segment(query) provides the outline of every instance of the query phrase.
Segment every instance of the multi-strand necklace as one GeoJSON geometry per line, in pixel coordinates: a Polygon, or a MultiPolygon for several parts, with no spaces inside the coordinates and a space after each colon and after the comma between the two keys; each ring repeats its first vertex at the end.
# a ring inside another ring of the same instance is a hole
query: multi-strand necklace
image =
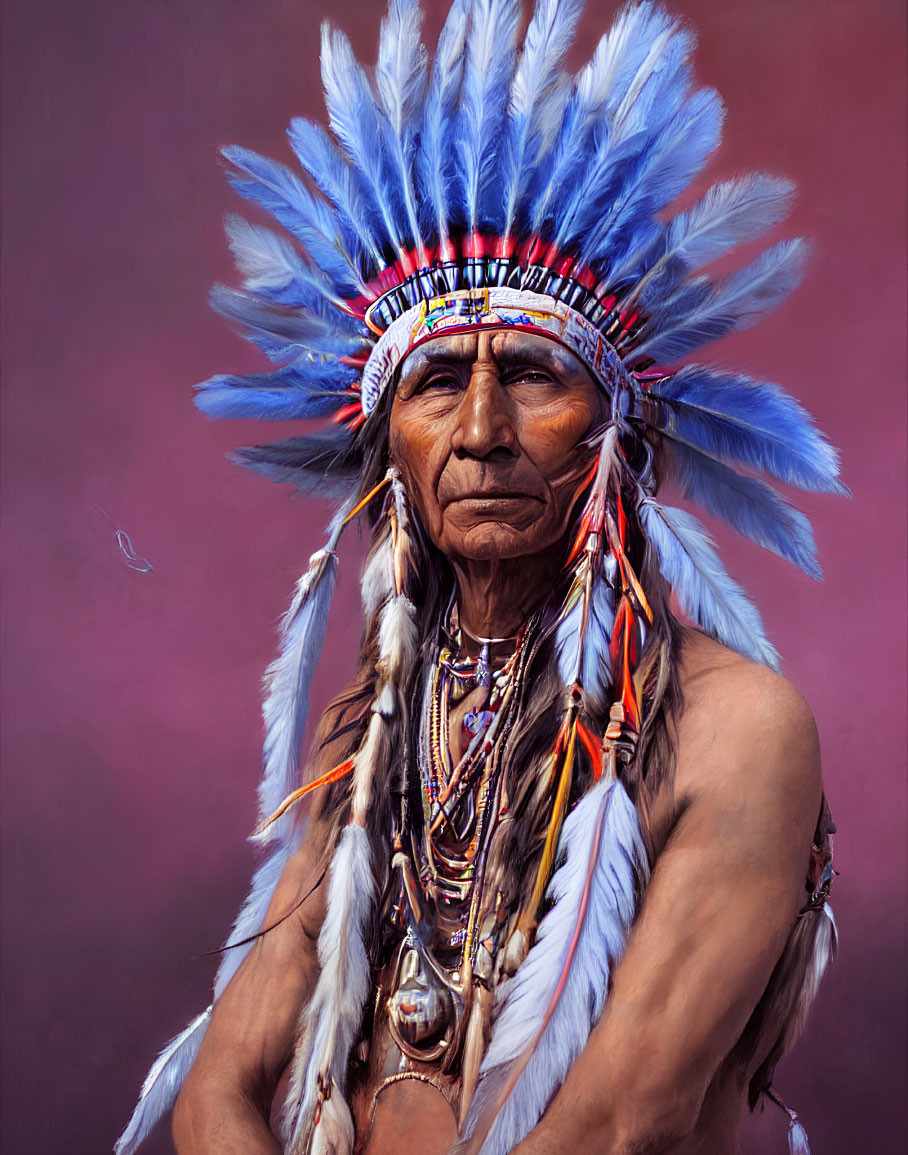
{"type": "Polygon", "coordinates": [[[446,1051],[453,1060],[475,981],[489,984],[496,945],[482,886],[491,838],[507,808],[503,770],[506,742],[518,715],[527,669],[538,647],[538,614],[512,639],[473,639],[482,645],[478,657],[464,656],[461,627],[449,622],[426,680],[417,764],[423,813],[410,813],[410,852],[397,859],[404,875],[401,916],[408,907],[410,929],[402,944],[397,967],[396,991],[389,1000],[392,1030],[401,1048],[412,1058],[431,1059],[446,1051]],[[451,745],[457,750],[459,734],[451,742],[451,722],[458,703],[478,689],[477,704],[462,720],[466,748],[459,758],[452,757],[451,745]],[[497,672],[491,669],[490,645],[514,641],[514,650],[497,672]]]}

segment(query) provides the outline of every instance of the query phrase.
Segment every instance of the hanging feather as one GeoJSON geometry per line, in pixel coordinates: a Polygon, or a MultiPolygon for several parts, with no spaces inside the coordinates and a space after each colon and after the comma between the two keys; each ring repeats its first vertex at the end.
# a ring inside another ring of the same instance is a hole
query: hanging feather
{"type": "Polygon", "coordinates": [[[644,531],[656,554],[662,574],[675,591],[682,609],[694,623],[723,644],[754,660],[778,670],[780,657],[766,637],[759,614],[742,590],[726,573],[710,540],[696,518],[682,510],[660,505],[650,498],[643,498],[638,507],[644,531]]]}
{"type": "MultiPolygon", "coordinates": [[[[319,1097],[319,1076],[323,1074],[323,1085],[331,1088],[330,1099],[339,1099],[343,1094],[349,1052],[360,1025],[363,1009],[370,987],[370,964],[364,941],[371,921],[374,891],[368,835],[361,825],[352,822],[344,828],[332,859],[326,913],[318,941],[320,972],[316,988],[304,1013],[302,1041],[292,1065],[282,1130],[289,1151],[302,1155],[310,1138],[319,1097]]],[[[344,1115],[336,1103],[334,1111],[344,1115]]],[[[331,1115],[324,1126],[331,1126],[331,1115]]]]}
{"type": "Polygon", "coordinates": [[[481,1078],[462,1133],[474,1144],[485,1134],[481,1155],[504,1155],[533,1129],[585,1044],[604,1007],[611,971],[622,955],[636,907],[638,890],[647,873],[647,861],[635,809],[622,785],[612,777],[604,777],[579,801],[565,821],[560,843],[563,862],[551,880],[547,897],[553,905],[539,925],[535,944],[511,981],[506,985],[481,1070],[481,1078]]]}
{"type": "Polygon", "coordinates": [[[750,540],[798,566],[814,580],[822,580],[822,571],[817,560],[814,538],[809,520],[760,479],[741,474],[697,451],[680,444],[669,444],[667,450],[673,479],[679,484],[685,497],[701,506],[750,540]]]}
{"type": "Polygon", "coordinates": [[[579,681],[592,708],[600,712],[605,708],[611,681],[609,646],[614,620],[615,607],[613,592],[608,580],[601,576],[592,582],[589,610],[585,624],[586,635],[584,640],[584,605],[582,597],[577,597],[572,607],[559,624],[556,637],[559,673],[562,682],[567,688],[579,681]]]}
{"type": "MultiPolygon", "coordinates": [[[[337,562],[335,551],[352,506],[352,498],[333,519],[325,548],[312,555],[307,573],[299,580],[293,600],[281,624],[281,654],[268,669],[265,677],[266,697],[263,709],[266,732],[264,747],[264,775],[259,788],[260,816],[264,821],[297,785],[299,750],[307,716],[309,686],[323,646],[328,613],[336,582],[337,562]]],[[[292,827],[292,819],[287,817],[271,825],[271,838],[286,841],[292,827]]]]}
{"type": "Polygon", "coordinates": [[[427,54],[421,40],[422,14],[417,0],[390,0],[388,11],[382,22],[375,78],[376,89],[387,119],[385,138],[387,152],[397,165],[411,241],[419,247],[421,264],[427,259],[418,221],[414,175],[416,147],[427,82],[426,70],[427,54]]]}
{"type": "Polygon", "coordinates": [[[817,430],[806,411],[778,386],[696,365],[689,365],[652,385],[651,394],[664,403],[660,431],[673,441],[685,444],[727,464],[736,464],[771,475],[801,489],[845,495],[849,492],[838,480],[839,462],[837,453],[817,430]]]}
{"type": "Polygon", "coordinates": [[[459,193],[455,207],[459,218],[452,222],[465,227],[472,233],[483,231],[501,234],[504,222],[501,194],[501,165],[510,143],[502,128],[515,64],[516,38],[520,9],[519,0],[473,0],[470,11],[470,25],[467,37],[464,79],[458,113],[456,144],[458,164],[454,184],[459,193]]]}
{"type": "Polygon", "coordinates": [[[171,1109],[184,1080],[195,1059],[211,1015],[212,1007],[210,1006],[194,1019],[187,1028],[164,1048],[145,1079],[136,1108],[126,1128],[115,1144],[115,1155],[131,1155],[146,1138],[161,1117],[171,1109]]]}

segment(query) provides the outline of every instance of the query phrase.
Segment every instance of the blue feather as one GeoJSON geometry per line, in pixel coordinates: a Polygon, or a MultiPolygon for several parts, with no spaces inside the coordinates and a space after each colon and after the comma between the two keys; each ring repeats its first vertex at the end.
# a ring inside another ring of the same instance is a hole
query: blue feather
{"type": "Polygon", "coordinates": [[[510,139],[505,155],[507,171],[502,178],[505,203],[503,236],[508,237],[513,233],[519,209],[524,205],[526,191],[532,184],[537,167],[549,154],[562,119],[567,94],[562,79],[562,68],[565,55],[573,39],[584,0],[537,0],[536,8],[525,37],[511,86],[507,129],[510,139]]]}
{"type": "Polygon", "coordinates": [[[411,239],[422,244],[415,192],[415,156],[421,117],[425,99],[427,54],[420,37],[422,14],[417,0],[390,0],[388,12],[382,23],[375,80],[380,101],[387,118],[385,137],[387,151],[397,165],[411,239]]]}
{"type": "MultiPolygon", "coordinates": [[[[302,304],[292,310],[279,311],[257,296],[232,290],[216,283],[210,293],[210,304],[217,313],[242,326],[245,336],[259,346],[271,360],[280,363],[299,357],[309,351],[334,356],[361,354],[368,350],[369,344],[362,327],[343,314],[333,310],[325,316],[322,311],[316,312],[302,304]]],[[[352,380],[350,368],[344,367],[344,380],[352,380]]]]}
{"type": "Polygon", "coordinates": [[[780,242],[764,252],[752,263],[715,286],[705,277],[694,283],[710,288],[695,304],[691,305],[689,284],[685,283],[651,314],[636,343],[635,353],[639,359],[650,358],[660,364],[669,364],[706,342],[733,330],[745,329],[781,303],[799,283],[803,272],[806,247],[801,239],[780,242]]]}
{"type": "Polygon", "coordinates": [[[721,463],[681,444],[670,444],[668,448],[673,477],[680,485],[685,497],[699,505],[757,544],[772,551],[796,565],[815,580],[822,580],[822,571],[818,563],[812,529],[807,518],[783,499],[768,485],[760,479],[738,473],[721,463]]]}
{"type": "Polygon", "coordinates": [[[295,375],[280,370],[270,374],[250,374],[243,376],[217,375],[197,385],[194,402],[201,411],[210,417],[239,419],[254,418],[265,420],[303,419],[333,414],[351,398],[333,389],[318,389],[308,379],[304,382],[295,375]]]}
{"type": "Polygon", "coordinates": [[[662,227],[653,217],[683,190],[700,169],[718,141],[724,110],[717,93],[710,89],[702,89],[686,102],[656,139],[644,138],[640,147],[641,163],[634,168],[632,178],[624,187],[612,207],[599,219],[587,225],[589,232],[581,249],[581,263],[594,267],[605,263],[617,269],[627,254],[650,242],[662,227]]]}
{"type": "MultiPolygon", "coordinates": [[[[373,191],[365,186],[361,175],[339,150],[330,136],[322,127],[297,116],[291,120],[287,135],[294,152],[302,165],[330,203],[335,206],[346,229],[345,236],[354,235],[359,248],[367,253],[371,265],[370,274],[385,266],[381,251],[391,243],[380,207],[376,204],[373,191]]],[[[361,265],[365,268],[364,259],[360,258],[361,265]]]]}
{"type": "Polygon", "coordinates": [[[516,57],[516,36],[520,10],[519,0],[473,0],[467,39],[464,80],[458,112],[456,143],[459,164],[454,183],[460,195],[459,203],[452,205],[463,216],[454,222],[472,231],[502,232],[504,224],[501,172],[503,156],[511,146],[505,128],[505,116],[516,57]]]}
{"type": "Polygon", "coordinates": [[[468,0],[454,0],[439,39],[426,100],[417,161],[417,178],[420,197],[420,224],[424,235],[434,241],[442,241],[448,238],[448,222],[452,219],[448,204],[453,176],[453,159],[455,151],[456,108],[462,85],[464,66],[464,52],[468,23],[468,0]]]}
{"type": "Polygon", "coordinates": [[[761,236],[790,213],[795,187],[788,181],[759,172],[715,185],[690,209],[677,215],[669,224],[666,231],[666,246],[660,261],[677,260],[693,271],[712,262],[737,245],[761,236]]]}
{"type": "Polygon", "coordinates": [[[583,598],[579,599],[560,623],[556,634],[556,648],[560,678],[567,688],[579,680],[593,707],[603,711],[608,704],[606,700],[611,683],[609,644],[614,623],[614,600],[611,587],[602,576],[594,580],[585,636],[581,637],[583,618],[583,598]]]}
{"type": "Polygon", "coordinates": [[[321,270],[341,297],[354,297],[364,289],[361,270],[348,250],[332,207],[309,192],[298,178],[284,166],[238,146],[226,146],[221,153],[238,170],[227,174],[233,188],[243,197],[259,204],[269,212],[303,244],[313,261],[321,270]]]}
{"type": "Polygon", "coordinates": [[[645,497],[638,506],[645,535],[656,554],[662,575],[674,590],[683,611],[694,623],[723,644],[756,661],[778,670],[779,655],[766,637],[759,613],[740,587],[729,577],[702,526],[693,516],[682,510],[661,505],[645,497]]]}
{"type": "Polygon", "coordinates": [[[400,251],[406,247],[407,238],[405,200],[400,171],[388,161],[386,154],[388,123],[377,103],[366,73],[355,57],[348,38],[342,33],[323,23],[321,39],[321,56],[322,76],[331,128],[349,157],[354,162],[379,209],[384,226],[393,246],[400,251]]]}
{"type": "Polygon", "coordinates": [[[802,489],[847,495],[847,490],[839,481],[839,456],[814,425],[808,413],[777,385],[755,381],[743,375],[731,374],[692,364],[651,386],[652,395],[666,401],[663,431],[669,439],[687,444],[721,461],[768,473],[786,483],[802,489]]]}

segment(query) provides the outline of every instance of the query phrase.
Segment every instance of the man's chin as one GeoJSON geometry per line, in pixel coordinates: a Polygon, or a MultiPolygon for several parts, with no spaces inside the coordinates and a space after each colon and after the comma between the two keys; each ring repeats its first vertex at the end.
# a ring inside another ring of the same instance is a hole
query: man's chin
{"type": "Polygon", "coordinates": [[[546,535],[539,534],[538,517],[528,525],[522,526],[500,521],[478,520],[469,526],[458,526],[458,532],[447,534],[442,552],[450,552],[466,560],[479,561],[490,561],[510,559],[536,554],[546,547],[547,542],[541,539],[546,535]]]}

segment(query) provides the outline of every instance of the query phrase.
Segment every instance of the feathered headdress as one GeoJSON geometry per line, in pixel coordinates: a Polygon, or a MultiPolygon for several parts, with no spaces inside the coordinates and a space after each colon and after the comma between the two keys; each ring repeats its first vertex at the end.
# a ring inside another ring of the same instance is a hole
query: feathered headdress
{"type": "MultiPolygon", "coordinates": [[[[288,136],[302,173],[235,145],[223,150],[234,190],[275,217],[281,233],[230,215],[226,232],[244,283],[239,291],[216,285],[211,303],[275,364],[270,372],[212,378],[198,386],[196,404],[211,417],[333,418],[323,433],[237,452],[238,461],[269,476],[346,500],[325,549],[315,555],[284,623],[282,654],[269,672],[261,838],[270,848],[233,935],[242,940],[257,931],[278,876],[300,837],[280,799],[302,796],[298,761],[309,683],[323,640],[341,528],[373,494],[363,494],[357,443],[404,356],[424,340],[466,327],[518,327],[563,343],[582,359],[612,399],[570,563],[574,577],[558,630],[559,667],[570,701],[552,758],[556,797],[535,896],[555,903],[538,929],[530,910],[520,931],[534,943],[498,1019],[469,1126],[491,1127],[487,1150],[505,1150],[529,1130],[588,1035],[634,910],[633,890],[645,868],[635,814],[619,780],[621,760],[640,720],[633,670],[643,644],[651,609],[624,547],[629,513],[641,527],[660,570],[690,621],[728,646],[771,666],[778,660],[753,606],[724,570],[703,528],[691,514],[657,502],[655,479],[676,481],[685,497],[817,578],[820,574],[809,524],[760,474],[803,489],[842,494],[836,455],[800,406],[777,386],[701,365],[677,363],[700,346],[753,323],[784,299],[801,277],[805,247],[800,240],[782,240],[737,272],[720,276],[703,270],[738,244],[757,238],[788,214],[794,189],[787,181],[759,173],[716,184],[684,212],[670,212],[718,143],[724,110],[716,92],[692,83],[692,33],[650,0],[625,7],[577,74],[564,71],[582,0],[540,0],[521,39],[521,0],[454,0],[431,62],[422,41],[418,0],[390,0],[374,70],[359,64],[344,33],[322,26],[321,65],[330,128],[294,118],[288,136]],[[599,769],[596,787],[566,816],[574,752],[583,745],[599,769]],[[589,735],[580,717],[588,699],[612,706],[604,740],[589,735]],[[572,962],[571,980],[583,993],[583,1023],[567,1007],[558,978],[572,962]],[[540,1076],[539,1042],[558,1035],[557,1061],[540,1076]],[[623,447],[630,434],[646,451],[632,466],[623,447]],[[584,937],[593,922],[608,945],[603,955],[584,937]],[[598,873],[605,879],[594,894],[581,884],[598,873]]],[[[351,984],[333,960],[352,953],[329,941],[366,917],[336,878],[331,885],[346,914],[325,920],[320,1020],[310,1024],[288,1133],[311,1136],[312,1079],[318,1076],[320,1105],[342,1081],[352,1026],[342,1026],[328,986],[351,984]]],[[[158,1059],[118,1152],[131,1152],[174,1097],[207,1023],[207,1011],[158,1059]]],[[[336,853],[354,857],[356,877],[369,878],[369,848],[354,828],[368,798],[371,765],[392,696],[385,678],[363,750],[345,768],[357,776],[358,807],[336,853]]],[[[407,614],[398,574],[374,601],[406,633],[407,614]]],[[[242,960],[242,947],[227,954],[216,996],[242,960]]],[[[340,1110],[328,1140],[339,1143],[349,1124],[340,1110]]]]}

